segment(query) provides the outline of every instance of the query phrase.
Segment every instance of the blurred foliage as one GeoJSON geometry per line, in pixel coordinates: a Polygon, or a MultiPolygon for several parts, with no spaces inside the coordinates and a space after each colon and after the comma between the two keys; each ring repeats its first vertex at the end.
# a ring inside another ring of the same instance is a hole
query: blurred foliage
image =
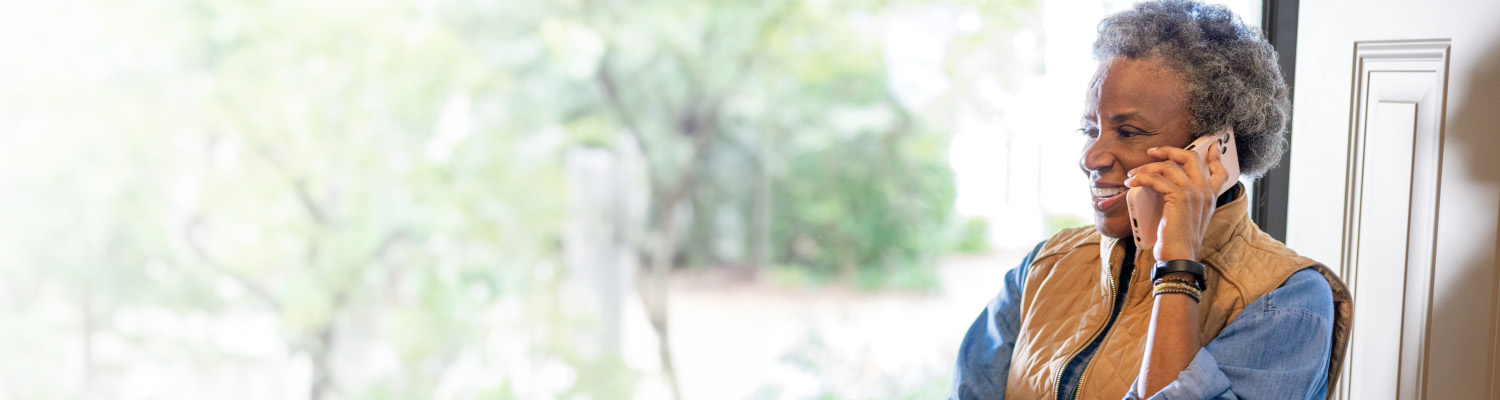
{"type": "Polygon", "coordinates": [[[970,218],[963,221],[957,228],[957,239],[954,241],[953,250],[959,253],[979,253],[990,249],[988,231],[990,227],[988,220],[981,218],[970,218]]]}
{"type": "MultiPolygon", "coordinates": [[[[639,376],[616,357],[577,344],[576,331],[596,329],[597,319],[564,299],[564,224],[570,217],[566,154],[580,147],[638,154],[645,182],[628,182],[632,189],[650,193],[641,226],[613,226],[642,255],[665,225],[685,227],[668,259],[682,263],[782,265],[871,287],[934,287],[931,263],[949,244],[954,193],[943,126],[914,115],[893,100],[878,41],[878,19],[892,7],[948,3],[933,1],[551,1],[528,4],[474,0],[404,1],[313,1],[63,0],[11,15],[0,51],[20,55],[0,75],[0,117],[14,124],[0,140],[2,209],[9,229],[0,232],[0,316],[1,388],[14,398],[149,398],[210,396],[178,387],[176,376],[193,376],[206,389],[248,387],[246,396],[273,398],[615,398],[634,391],[639,376]],[[672,187],[689,181],[678,205],[672,187]]],[[[959,2],[1002,16],[1030,2],[959,2]]]]}
{"type": "Polygon", "coordinates": [[[777,244],[778,256],[785,262],[801,264],[816,269],[833,269],[847,276],[862,268],[886,269],[925,264],[938,249],[949,217],[954,194],[951,176],[944,159],[943,147],[926,138],[887,137],[868,133],[789,154],[788,175],[776,181],[774,204],[785,205],[776,209],[773,242],[777,244]]]}
{"type": "MultiPolygon", "coordinates": [[[[25,26],[57,48],[9,67],[34,74],[9,74],[4,97],[20,126],[8,145],[7,202],[21,234],[7,243],[4,284],[34,287],[42,295],[11,298],[6,306],[17,308],[77,307],[79,317],[58,319],[55,313],[4,313],[42,331],[79,332],[70,338],[4,341],[36,349],[16,349],[11,360],[53,360],[54,366],[5,363],[0,384],[20,398],[90,397],[149,398],[183,393],[170,382],[149,378],[154,374],[189,375],[206,364],[214,371],[252,371],[243,381],[209,373],[206,387],[266,381],[273,397],[413,398],[430,396],[443,385],[444,370],[477,356],[489,331],[542,329],[518,319],[490,318],[498,304],[538,296],[534,283],[552,266],[562,218],[563,178],[555,156],[558,147],[530,121],[516,121],[512,88],[520,68],[486,59],[442,21],[400,2],[71,2],[38,9],[29,16],[54,25],[25,26]],[[215,327],[267,313],[272,317],[245,334],[255,342],[282,342],[282,351],[257,345],[221,346],[215,327]],[[265,370],[279,352],[306,361],[303,378],[265,370]],[[60,371],[68,360],[82,360],[82,380],[67,373],[34,380],[29,370],[60,371]],[[174,327],[198,325],[209,327],[174,333],[174,327]]],[[[444,390],[483,392],[492,383],[444,390]]]]}

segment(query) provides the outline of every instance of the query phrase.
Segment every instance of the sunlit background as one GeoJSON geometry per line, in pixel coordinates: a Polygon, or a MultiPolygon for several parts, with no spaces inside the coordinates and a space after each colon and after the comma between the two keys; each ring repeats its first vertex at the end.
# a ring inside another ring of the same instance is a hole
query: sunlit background
{"type": "MultiPolygon", "coordinates": [[[[334,0],[4,0],[0,10],[0,360],[0,399],[729,399],[942,398],[960,337],[1026,250],[1058,229],[1090,223],[1085,182],[1076,165],[1081,94],[1095,66],[1089,53],[1098,20],[1131,2],[1094,0],[806,0],[622,1],[334,0]]],[[[1258,25],[1260,2],[1230,3],[1251,25],[1258,25]]]]}

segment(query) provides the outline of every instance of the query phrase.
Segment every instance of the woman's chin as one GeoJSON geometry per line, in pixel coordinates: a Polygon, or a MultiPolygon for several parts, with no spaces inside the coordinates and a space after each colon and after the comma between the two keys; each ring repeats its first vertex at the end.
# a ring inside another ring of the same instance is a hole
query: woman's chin
{"type": "Polygon", "coordinates": [[[1096,229],[1103,235],[1109,237],[1118,239],[1130,237],[1132,235],[1127,216],[1119,218],[1106,218],[1096,215],[1096,229]]]}

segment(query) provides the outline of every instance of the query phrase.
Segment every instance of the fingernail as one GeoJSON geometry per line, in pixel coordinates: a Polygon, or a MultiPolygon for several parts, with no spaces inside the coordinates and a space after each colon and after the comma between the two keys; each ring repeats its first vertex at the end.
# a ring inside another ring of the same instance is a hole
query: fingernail
{"type": "Polygon", "coordinates": [[[1148,149],[1148,152],[1153,152],[1157,150],[1159,148],[1157,147],[1152,147],[1148,149]]]}

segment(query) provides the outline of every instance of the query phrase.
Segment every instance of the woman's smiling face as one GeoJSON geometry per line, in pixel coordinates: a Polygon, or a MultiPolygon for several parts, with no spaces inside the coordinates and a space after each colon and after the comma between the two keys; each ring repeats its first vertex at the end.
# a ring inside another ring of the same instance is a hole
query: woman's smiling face
{"type": "Polygon", "coordinates": [[[1152,147],[1184,147],[1193,140],[1190,116],[1186,101],[1187,85],[1181,75],[1156,60],[1115,58],[1102,63],[1086,96],[1082,130],[1088,137],[1080,159],[1080,167],[1089,178],[1096,228],[1104,235],[1116,238],[1127,238],[1131,234],[1124,182],[1129,171],[1146,164],[1161,161],[1145,154],[1152,147]]]}

